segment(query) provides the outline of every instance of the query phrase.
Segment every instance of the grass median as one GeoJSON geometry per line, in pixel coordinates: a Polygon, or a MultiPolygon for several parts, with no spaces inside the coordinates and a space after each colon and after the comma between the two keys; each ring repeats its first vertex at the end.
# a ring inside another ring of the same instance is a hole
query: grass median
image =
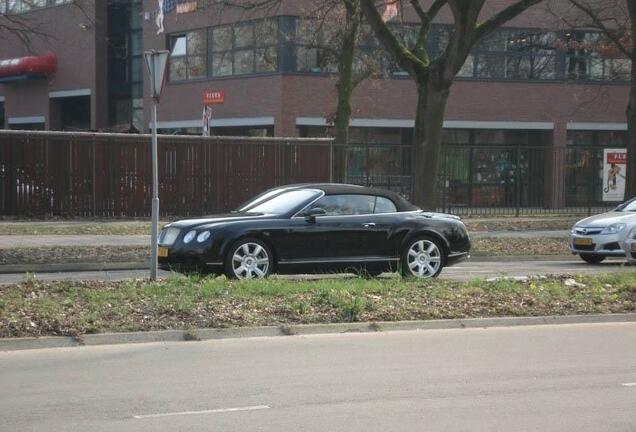
{"type": "Polygon", "coordinates": [[[0,287],[0,337],[11,337],[57,335],[78,336],[89,333],[253,326],[282,326],[294,324],[412,320],[479,317],[528,316],[636,312],[636,272],[588,277],[576,277],[576,283],[563,277],[552,277],[541,279],[458,282],[441,280],[415,281],[397,278],[385,279],[326,279],[315,281],[300,281],[273,279],[261,281],[233,281],[223,278],[181,277],[176,275],[163,281],[133,280],[118,282],[63,282],[45,283],[30,277],[22,283],[0,287]]]}

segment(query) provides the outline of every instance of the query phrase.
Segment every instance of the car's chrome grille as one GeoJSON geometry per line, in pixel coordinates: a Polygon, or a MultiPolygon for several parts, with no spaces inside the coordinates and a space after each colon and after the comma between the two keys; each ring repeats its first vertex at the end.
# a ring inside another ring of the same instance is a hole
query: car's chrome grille
{"type": "Polygon", "coordinates": [[[169,246],[173,245],[177,238],[180,232],[179,228],[168,228],[163,230],[162,229],[159,239],[159,244],[169,246]]]}
{"type": "Polygon", "coordinates": [[[596,227],[592,228],[580,227],[575,227],[575,233],[579,235],[593,235],[600,234],[602,230],[602,228],[598,228],[596,227]]]}

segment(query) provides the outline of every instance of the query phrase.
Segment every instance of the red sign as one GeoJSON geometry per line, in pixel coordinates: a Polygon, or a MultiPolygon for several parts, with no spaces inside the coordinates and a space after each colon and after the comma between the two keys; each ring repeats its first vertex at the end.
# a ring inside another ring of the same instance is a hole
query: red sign
{"type": "Polygon", "coordinates": [[[223,104],[225,97],[224,91],[212,90],[204,90],[203,95],[203,105],[210,105],[223,104]]]}
{"type": "Polygon", "coordinates": [[[610,164],[626,164],[627,154],[625,153],[612,152],[608,152],[607,155],[607,163],[610,164]]]}

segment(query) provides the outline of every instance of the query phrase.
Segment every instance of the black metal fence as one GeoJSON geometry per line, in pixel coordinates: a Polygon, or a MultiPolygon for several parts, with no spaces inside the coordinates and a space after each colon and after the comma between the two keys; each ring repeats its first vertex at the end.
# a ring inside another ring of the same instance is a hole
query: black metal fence
{"type": "MultiPolygon", "coordinates": [[[[605,211],[615,203],[603,202],[603,147],[569,147],[485,146],[481,145],[469,146],[447,145],[442,148],[439,170],[439,202],[441,210],[459,215],[510,215],[515,216],[541,214],[590,214],[605,211]]],[[[346,181],[360,184],[378,186],[399,192],[408,197],[411,189],[410,145],[354,144],[348,147],[346,181]]]]}
{"type": "MultiPolygon", "coordinates": [[[[271,187],[290,183],[328,181],[343,175],[346,182],[380,187],[396,191],[409,198],[411,189],[410,145],[352,144],[343,149],[324,139],[236,138],[211,138],[176,136],[159,136],[159,154],[161,213],[165,216],[185,216],[227,211],[251,196],[271,187]],[[334,159],[345,153],[344,173],[334,173],[334,159]]],[[[141,135],[0,131],[0,211],[2,215],[24,216],[115,217],[148,217],[150,210],[150,135],[141,135]]],[[[515,216],[541,214],[591,214],[611,208],[613,203],[602,202],[603,147],[589,147],[452,146],[444,146],[441,156],[439,184],[440,210],[462,215],[515,216]]]]}

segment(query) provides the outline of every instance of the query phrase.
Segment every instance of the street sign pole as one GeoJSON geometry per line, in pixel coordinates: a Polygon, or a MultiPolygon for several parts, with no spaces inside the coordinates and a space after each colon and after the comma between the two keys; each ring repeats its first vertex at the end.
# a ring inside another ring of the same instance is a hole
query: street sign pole
{"type": "Polygon", "coordinates": [[[144,53],[150,77],[151,95],[153,99],[152,112],[152,143],[151,147],[152,159],[152,205],[151,216],[152,220],[151,229],[151,252],[150,277],[153,281],[157,279],[158,241],[159,196],[158,195],[158,154],[157,149],[158,145],[157,134],[157,107],[163,86],[164,82],[167,63],[169,55],[169,51],[158,51],[152,50],[144,53]]]}
{"type": "Polygon", "coordinates": [[[157,139],[157,101],[153,97],[152,116],[152,122],[153,126],[152,137],[152,207],[151,216],[152,220],[151,227],[151,260],[150,277],[153,281],[157,279],[158,263],[158,224],[159,208],[158,185],[158,170],[157,139]]]}

